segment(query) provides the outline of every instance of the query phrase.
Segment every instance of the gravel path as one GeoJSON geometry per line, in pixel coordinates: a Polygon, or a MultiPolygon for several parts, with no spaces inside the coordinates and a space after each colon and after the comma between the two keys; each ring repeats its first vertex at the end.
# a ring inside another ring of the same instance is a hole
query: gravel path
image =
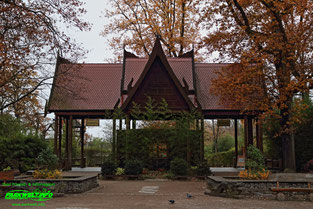
{"type": "Polygon", "coordinates": [[[103,181],[99,180],[100,186],[83,194],[69,194],[62,197],[56,197],[51,200],[44,202],[7,200],[0,198],[0,209],[15,208],[20,208],[24,209],[31,208],[64,209],[149,209],[313,209],[313,202],[302,202],[288,201],[284,202],[274,201],[254,200],[248,199],[244,200],[225,198],[215,197],[204,195],[205,185],[204,181],[193,182],[189,181],[103,181]],[[189,192],[194,198],[189,199],[185,196],[189,192]],[[24,206],[28,203],[33,204],[37,204],[37,206],[24,206]],[[170,204],[167,200],[175,200],[175,204],[170,204]],[[12,206],[12,204],[25,204],[22,206],[12,206]],[[40,203],[44,203],[44,205],[39,206],[40,203]]]}

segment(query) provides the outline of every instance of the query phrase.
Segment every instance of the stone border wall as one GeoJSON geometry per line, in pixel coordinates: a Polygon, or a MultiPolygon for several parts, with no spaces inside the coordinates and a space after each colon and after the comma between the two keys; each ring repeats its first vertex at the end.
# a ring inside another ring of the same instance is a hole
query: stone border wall
{"type": "MultiPolygon", "coordinates": [[[[28,186],[9,186],[4,189],[9,190],[19,189],[31,191],[35,189],[41,189],[45,188],[50,191],[54,193],[82,193],[87,191],[98,186],[99,186],[97,179],[97,175],[90,175],[86,176],[80,176],[75,178],[75,176],[70,176],[69,178],[55,179],[22,179],[9,180],[5,182],[8,184],[25,184],[28,186]],[[32,186],[37,184],[55,184],[55,186],[48,187],[44,186],[32,186]]],[[[4,181],[0,180],[0,185],[4,185],[3,184],[4,181]]]]}
{"type": "MultiPolygon", "coordinates": [[[[236,198],[249,198],[266,199],[291,200],[309,200],[313,201],[313,193],[301,192],[281,192],[277,193],[270,190],[271,187],[277,187],[277,181],[271,180],[243,180],[229,179],[217,176],[209,176],[207,180],[207,189],[205,194],[216,196],[236,198]]],[[[308,181],[279,181],[279,188],[308,188],[308,181]]]]}

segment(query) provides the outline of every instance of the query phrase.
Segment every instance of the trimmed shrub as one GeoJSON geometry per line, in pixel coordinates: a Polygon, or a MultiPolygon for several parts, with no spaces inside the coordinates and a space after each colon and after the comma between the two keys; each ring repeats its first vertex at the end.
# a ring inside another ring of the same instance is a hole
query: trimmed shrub
{"type": "Polygon", "coordinates": [[[225,152],[217,152],[219,153],[212,154],[208,156],[208,164],[212,167],[229,167],[233,166],[233,159],[235,156],[235,150],[233,149],[230,150],[225,152]]]}
{"type": "Polygon", "coordinates": [[[47,148],[47,144],[38,137],[29,135],[30,136],[21,136],[14,138],[10,138],[0,137],[0,170],[8,166],[12,167],[12,168],[21,170],[19,172],[24,172],[30,169],[34,169],[35,165],[35,160],[42,151],[47,148]]]}
{"type": "Polygon", "coordinates": [[[210,167],[208,163],[204,161],[204,162],[199,163],[196,170],[196,174],[199,176],[206,176],[210,174],[211,174],[211,172],[210,167]]]}
{"type": "Polygon", "coordinates": [[[114,175],[116,172],[117,166],[115,162],[111,160],[107,160],[102,164],[101,169],[101,174],[104,175],[114,175]]]}
{"type": "Polygon", "coordinates": [[[143,165],[141,161],[134,159],[130,160],[127,160],[125,164],[125,174],[128,175],[137,175],[141,174],[143,169],[143,165]]]}
{"type": "Polygon", "coordinates": [[[170,168],[171,172],[175,175],[180,175],[182,176],[187,175],[188,170],[188,166],[186,161],[184,159],[176,158],[170,162],[170,168]]]}

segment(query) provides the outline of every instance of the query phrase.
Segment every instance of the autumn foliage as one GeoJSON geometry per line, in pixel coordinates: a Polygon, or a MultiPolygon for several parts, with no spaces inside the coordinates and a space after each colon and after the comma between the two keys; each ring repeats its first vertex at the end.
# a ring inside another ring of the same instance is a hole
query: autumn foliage
{"type": "MultiPolygon", "coordinates": [[[[105,11],[105,17],[110,18],[110,23],[105,25],[102,35],[110,38],[109,44],[120,60],[123,45],[130,49],[140,56],[148,56],[152,50],[152,49],[156,34],[160,35],[160,39],[162,43],[166,48],[165,53],[171,57],[176,57],[191,49],[194,43],[196,53],[203,45],[201,43],[202,37],[200,31],[200,25],[203,23],[201,17],[201,9],[202,1],[198,0],[167,0],[163,1],[145,0],[109,0],[113,8],[105,11]]],[[[202,55],[196,55],[198,59],[202,55]]]]}
{"type": "Polygon", "coordinates": [[[78,59],[85,51],[60,29],[60,23],[67,27],[75,27],[80,30],[89,30],[89,25],[81,20],[81,16],[86,11],[80,6],[84,5],[78,0],[3,0],[0,4],[0,109],[1,113],[8,111],[14,113],[16,117],[31,121],[37,121],[34,113],[43,112],[42,103],[39,96],[47,97],[40,91],[49,84],[52,77],[51,70],[54,66],[57,53],[69,56],[73,60],[78,59]]]}
{"type": "MultiPolygon", "coordinates": [[[[232,105],[243,107],[246,111],[259,110],[275,118],[279,121],[281,129],[280,133],[283,141],[283,149],[284,167],[294,168],[294,152],[290,136],[294,122],[293,105],[293,99],[297,94],[302,95],[308,94],[313,87],[313,67],[312,59],[313,37],[312,33],[313,29],[313,2],[309,0],[287,0],[283,1],[269,0],[211,0],[204,9],[206,13],[205,17],[208,23],[207,27],[210,31],[205,41],[209,52],[219,51],[220,60],[230,60],[236,63],[220,72],[218,78],[214,82],[213,93],[221,95],[222,101],[228,102],[232,105]]],[[[300,101],[297,108],[303,108],[300,101]]]]}

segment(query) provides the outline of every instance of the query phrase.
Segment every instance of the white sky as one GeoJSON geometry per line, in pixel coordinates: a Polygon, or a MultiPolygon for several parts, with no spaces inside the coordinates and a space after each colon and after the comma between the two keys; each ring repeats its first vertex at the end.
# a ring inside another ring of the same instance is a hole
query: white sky
{"type": "Polygon", "coordinates": [[[85,3],[84,8],[88,11],[82,18],[92,24],[91,30],[86,32],[81,32],[77,30],[73,31],[66,30],[78,43],[82,43],[82,46],[86,49],[90,51],[86,56],[86,59],[82,60],[82,61],[90,63],[99,63],[104,61],[109,58],[113,58],[111,51],[108,44],[106,43],[106,39],[102,36],[100,34],[105,24],[109,22],[104,16],[103,18],[103,12],[105,8],[109,8],[108,7],[109,0],[81,0],[85,3]]]}
{"type": "MultiPolygon", "coordinates": [[[[85,59],[79,61],[81,62],[92,63],[103,63],[107,59],[113,58],[113,54],[109,48],[109,46],[106,42],[106,39],[102,36],[100,34],[105,24],[109,22],[103,15],[104,10],[109,6],[109,0],[80,0],[85,3],[84,7],[87,12],[82,18],[83,20],[88,22],[92,24],[91,30],[86,32],[82,32],[77,29],[75,30],[70,28],[70,29],[60,26],[70,37],[83,46],[83,48],[90,52],[85,55],[85,59]]],[[[106,120],[100,120],[100,127],[87,127],[87,133],[92,135],[95,137],[103,137],[107,134],[104,133],[105,125],[108,121],[106,120]]],[[[54,114],[49,114],[47,117],[54,118],[54,114]]]]}

